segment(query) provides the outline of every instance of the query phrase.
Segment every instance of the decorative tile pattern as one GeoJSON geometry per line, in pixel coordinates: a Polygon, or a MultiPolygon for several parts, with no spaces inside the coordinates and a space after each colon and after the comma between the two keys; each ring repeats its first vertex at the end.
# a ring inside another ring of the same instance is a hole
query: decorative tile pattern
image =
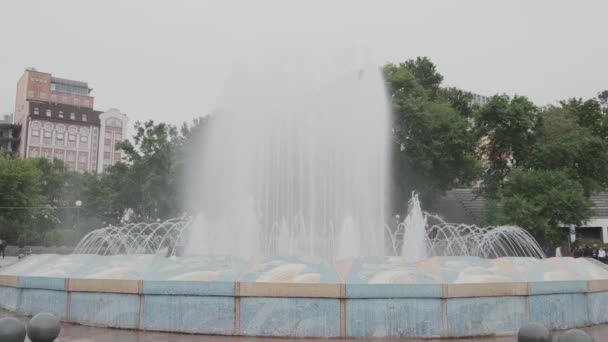
{"type": "Polygon", "coordinates": [[[439,337],[442,332],[442,306],[441,299],[427,299],[416,298],[412,299],[346,299],[346,332],[348,337],[364,338],[381,337],[439,337]]]}
{"type": "Polygon", "coordinates": [[[447,300],[447,308],[448,332],[449,336],[475,336],[497,334],[507,334],[516,333],[521,326],[526,322],[526,299],[522,296],[515,296],[511,297],[488,297],[466,298],[453,298],[447,300]]]}
{"type": "Polygon", "coordinates": [[[338,337],[340,333],[340,304],[338,299],[292,298],[244,297],[240,299],[240,329],[242,335],[265,336],[315,337],[338,337]]]}
{"type": "Polygon", "coordinates": [[[235,301],[233,297],[207,296],[180,296],[146,295],[144,299],[144,329],[147,330],[194,333],[232,335],[234,332],[235,308],[235,301]]]}
{"type": "Polygon", "coordinates": [[[74,292],[71,295],[70,315],[71,321],[84,324],[91,324],[111,327],[135,329],[139,327],[139,318],[140,300],[139,295],[124,294],[104,293],[74,292]]]}

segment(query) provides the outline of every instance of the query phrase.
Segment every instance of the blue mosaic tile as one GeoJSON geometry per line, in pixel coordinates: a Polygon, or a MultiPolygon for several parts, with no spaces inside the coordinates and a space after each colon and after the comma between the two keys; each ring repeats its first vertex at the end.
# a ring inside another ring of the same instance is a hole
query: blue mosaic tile
{"type": "Polygon", "coordinates": [[[143,294],[170,295],[186,295],[209,296],[234,296],[235,282],[203,281],[167,281],[145,280],[143,283],[143,294]]]}
{"type": "Polygon", "coordinates": [[[231,297],[209,296],[180,296],[146,295],[144,299],[144,326],[145,330],[193,333],[230,335],[234,333],[235,310],[235,299],[231,297]]]}
{"type": "Polygon", "coordinates": [[[54,290],[61,291],[65,291],[65,278],[51,277],[24,276],[23,276],[18,276],[19,286],[23,288],[42,289],[54,290]]]}
{"type": "Polygon", "coordinates": [[[530,320],[543,324],[550,329],[566,329],[583,326],[587,324],[587,307],[585,298],[585,294],[555,294],[551,295],[542,295],[530,296],[530,320]]]}
{"type": "Polygon", "coordinates": [[[66,319],[67,293],[63,291],[59,291],[39,289],[22,289],[22,298],[17,311],[20,313],[27,315],[34,315],[43,312],[48,312],[57,315],[60,319],[64,320],[66,319]]]}
{"type": "Polygon", "coordinates": [[[83,292],[71,292],[70,320],[78,323],[100,325],[110,327],[135,329],[139,327],[139,317],[140,299],[138,295],[126,294],[103,293],[83,292]]]}
{"type": "Polygon", "coordinates": [[[408,337],[439,337],[442,332],[442,304],[441,299],[432,299],[415,298],[411,299],[346,299],[346,332],[348,337],[362,338],[383,337],[401,338],[408,337]]]}
{"type": "Polygon", "coordinates": [[[526,301],[524,296],[502,297],[451,298],[447,302],[448,336],[475,336],[497,334],[509,334],[517,332],[520,327],[526,322],[526,301]]]}
{"type": "Polygon", "coordinates": [[[17,288],[9,287],[0,287],[0,307],[6,310],[13,311],[17,311],[20,297],[21,293],[21,289],[17,288]]]}
{"type": "Polygon", "coordinates": [[[338,299],[297,298],[241,297],[240,302],[240,327],[242,335],[261,336],[319,337],[338,337],[340,333],[340,304],[338,299]]]}
{"type": "Polygon", "coordinates": [[[600,292],[596,293],[589,293],[587,298],[588,300],[588,304],[589,324],[601,324],[608,323],[608,292],[600,292]]]}
{"type": "Polygon", "coordinates": [[[556,294],[567,293],[585,293],[587,290],[587,281],[581,280],[569,280],[565,281],[544,281],[530,282],[530,295],[556,294]]]}

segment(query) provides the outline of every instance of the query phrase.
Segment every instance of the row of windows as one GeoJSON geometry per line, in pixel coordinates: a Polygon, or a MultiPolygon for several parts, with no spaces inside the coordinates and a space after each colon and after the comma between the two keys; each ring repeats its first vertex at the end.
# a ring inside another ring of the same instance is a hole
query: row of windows
{"type": "MultiPolygon", "coordinates": [[[[45,114],[48,118],[52,116],[52,110],[47,108],[45,114]]],[[[70,120],[77,120],[76,118],[76,114],[72,111],[69,116],[70,120]]],[[[34,115],[40,115],[40,111],[38,107],[34,107],[33,111],[34,115]]],[[[58,118],[64,118],[64,112],[60,110],[57,114],[58,118]]],[[[88,121],[87,120],[87,114],[83,114],[81,116],[81,120],[84,122],[88,121]]]]}
{"type": "MultiPolygon", "coordinates": [[[[69,134],[67,136],[67,140],[63,133],[57,133],[55,138],[54,145],[60,147],[77,148],[77,138],[75,135],[69,134]]],[[[31,144],[40,144],[42,139],[42,145],[49,146],[53,146],[53,140],[51,132],[44,132],[44,135],[41,140],[39,131],[32,131],[31,144]]],[[[79,140],[81,141],[78,145],[81,149],[88,149],[88,136],[81,136],[79,140]]]]}
{"type": "MultiPolygon", "coordinates": [[[[48,150],[42,150],[41,154],[38,149],[34,149],[30,151],[30,156],[34,158],[40,157],[50,159],[52,152],[48,150]]],[[[72,152],[68,152],[65,161],[72,162],[76,161],[76,154],[72,152]]],[[[64,160],[64,151],[55,151],[54,156],[55,159],[64,160]]],[[[80,154],[78,157],[78,161],[82,163],[87,163],[89,157],[85,154],[80,154]]]]}
{"type": "MultiPolygon", "coordinates": [[[[43,136],[46,139],[52,139],[53,135],[51,131],[44,131],[43,136]]],[[[65,134],[57,132],[55,135],[55,139],[58,140],[64,140],[64,138],[65,134]]],[[[84,143],[88,143],[88,136],[84,135],[80,135],[80,142],[84,143]]],[[[76,134],[67,134],[68,140],[69,141],[76,141],[76,134]]],[[[33,130],[32,133],[32,137],[40,137],[40,131],[38,130],[33,130]]]]}
{"type": "MultiPolygon", "coordinates": [[[[69,98],[67,95],[63,95],[59,97],[58,96],[57,94],[51,94],[50,97],[50,101],[54,102],[58,102],[59,98],[61,100],[60,102],[67,104],[72,104],[78,106],[80,106],[80,98],[76,97],[75,96],[71,102],[69,98]]],[[[42,100],[48,100],[48,94],[45,92],[40,92],[38,97],[42,100]]],[[[35,93],[32,89],[28,91],[28,96],[29,98],[33,98],[35,97],[35,93]]],[[[89,99],[84,99],[82,103],[84,107],[85,106],[90,106],[90,102],[89,99]]]]}
{"type": "MultiPolygon", "coordinates": [[[[47,131],[51,131],[55,130],[60,133],[65,132],[66,126],[63,124],[59,124],[53,125],[53,123],[45,122],[44,125],[39,121],[32,121],[32,130],[39,130],[43,127],[47,131]]],[[[76,126],[69,125],[67,129],[68,132],[72,134],[76,134],[80,131],[80,134],[88,136],[89,134],[89,129],[86,127],[82,127],[81,126],[79,130],[76,126]]],[[[93,134],[95,138],[97,135],[97,128],[93,128],[93,134]]]]}

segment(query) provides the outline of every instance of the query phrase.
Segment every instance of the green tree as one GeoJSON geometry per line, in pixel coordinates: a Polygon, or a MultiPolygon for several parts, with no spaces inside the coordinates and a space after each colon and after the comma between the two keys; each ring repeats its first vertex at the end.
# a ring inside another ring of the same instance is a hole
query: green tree
{"type": "Polygon", "coordinates": [[[383,71],[391,99],[393,116],[393,191],[392,196],[396,211],[403,210],[412,191],[417,191],[425,205],[430,206],[436,196],[457,185],[465,185],[479,177],[480,165],[475,151],[476,143],[474,136],[469,132],[470,125],[466,118],[451,106],[447,101],[439,99],[431,100],[431,93],[420,84],[417,78],[421,79],[431,89],[440,85],[442,77],[422,77],[436,73],[434,65],[429,67],[429,59],[419,59],[397,65],[389,64],[384,67],[383,71]],[[411,69],[415,69],[419,76],[415,77],[411,69]]]}
{"type": "Polygon", "coordinates": [[[40,182],[41,172],[37,169],[35,160],[24,160],[14,156],[5,155],[0,153],[0,238],[9,241],[9,243],[16,243],[20,236],[26,233],[29,227],[48,211],[44,206],[46,201],[40,192],[40,182]]]}
{"type": "Polygon", "coordinates": [[[31,220],[35,216],[35,211],[27,209],[28,208],[41,206],[45,204],[44,198],[40,192],[40,182],[41,174],[37,167],[35,160],[24,160],[17,157],[0,154],[0,207],[2,207],[2,216],[10,220],[15,220],[23,222],[31,220]]]}
{"type": "Polygon", "coordinates": [[[453,108],[462,116],[466,118],[473,118],[476,107],[473,102],[473,93],[466,91],[453,87],[449,87],[447,88],[441,88],[439,91],[439,98],[449,104],[453,108]]]}
{"type": "Polygon", "coordinates": [[[136,218],[144,220],[158,219],[164,219],[176,214],[180,203],[176,181],[175,166],[181,139],[177,127],[163,123],[156,124],[151,120],[143,123],[137,122],[135,126],[136,133],[133,138],[133,143],[127,140],[120,143],[116,148],[125,152],[129,167],[110,174],[126,176],[122,183],[121,193],[117,198],[123,200],[123,208],[130,208],[135,212],[136,218]]]}
{"type": "Polygon", "coordinates": [[[511,172],[498,192],[496,197],[489,204],[489,213],[486,219],[488,224],[511,224],[523,227],[542,243],[555,244],[559,242],[560,238],[558,227],[572,224],[580,225],[590,216],[592,203],[585,194],[583,187],[580,183],[570,178],[565,172],[549,170],[522,170],[518,168],[511,172]]]}
{"type": "MultiPolygon", "coordinates": [[[[575,118],[580,126],[587,128],[595,135],[604,139],[608,139],[608,123],[606,115],[599,99],[593,99],[583,100],[579,98],[572,98],[561,102],[560,103],[562,108],[575,118]]],[[[603,97],[600,92],[600,97],[603,97]]]]}
{"type": "Polygon", "coordinates": [[[592,130],[576,123],[578,118],[562,108],[550,107],[541,114],[541,119],[535,142],[531,148],[530,154],[524,164],[527,169],[561,170],[573,180],[579,181],[588,196],[595,191],[600,191],[608,186],[608,142],[593,134],[592,130]]]}
{"type": "Polygon", "coordinates": [[[418,84],[428,92],[429,99],[434,100],[437,98],[443,78],[442,74],[439,74],[434,63],[432,63],[430,59],[426,57],[416,57],[418,58],[408,60],[404,63],[400,64],[400,66],[405,67],[415,78],[418,84]]]}
{"type": "Polygon", "coordinates": [[[605,115],[608,115],[608,90],[605,90],[599,93],[598,94],[598,100],[605,115]]]}
{"type": "Polygon", "coordinates": [[[481,143],[480,152],[482,157],[488,160],[489,166],[483,177],[482,190],[485,195],[491,198],[495,196],[505,178],[512,168],[525,161],[534,143],[539,122],[539,109],[529,100],[525,97],[519,96],[510,97],[506,95],[497,95],[490,98],[489,102],[478,111],[476,117],[476,131],[481,143]]]}

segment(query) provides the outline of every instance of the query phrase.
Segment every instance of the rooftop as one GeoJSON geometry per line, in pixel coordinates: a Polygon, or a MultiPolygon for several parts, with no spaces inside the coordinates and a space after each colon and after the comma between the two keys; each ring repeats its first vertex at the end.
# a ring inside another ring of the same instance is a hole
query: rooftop
{"type": "MultiPolygon", "coordinates": [[[[447,192],[442,198],[438,200],[436,206],[433,210],[444,216],[447,221],[479,225],[483,217],[487,210],[485,206],[487,200],[477,193],[475,189],[454,189],[447,192]]],[[[593,203],[592,212],[593,217],[608,217],[608,192],[599,192],[592,195],[590,199],[593,203]]]]}

